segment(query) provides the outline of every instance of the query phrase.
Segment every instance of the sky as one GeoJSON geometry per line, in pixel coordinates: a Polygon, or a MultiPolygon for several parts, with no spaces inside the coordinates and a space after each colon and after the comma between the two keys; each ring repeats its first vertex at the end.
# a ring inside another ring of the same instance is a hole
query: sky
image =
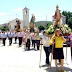
{"type": "Polygon", "coordinates": [[[8,23],[10,21],[16,18],[20,18],[19,19],[23,20],[23,13],[22,8],[23,10],[26,6],[29,10],[29,22],[33,13],[34,14],[36,19],[36,21],[47,21],[45,20],[50,21],[52,21],[52,17],[55,13],[57,3],[59,5],[59,9],[62,11],[60,12],[65,11],[71,11],[72,13],[72,0],[0,0],[0,24],[8,23]]]}

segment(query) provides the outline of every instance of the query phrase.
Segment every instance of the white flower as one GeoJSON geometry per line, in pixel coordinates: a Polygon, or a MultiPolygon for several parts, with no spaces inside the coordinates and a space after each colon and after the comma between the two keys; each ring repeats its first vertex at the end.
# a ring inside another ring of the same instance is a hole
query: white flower
{"type": "Polygon", "coordinates": [[[68,27],[67,23],[66,25],[65,23],[64,27],[68,27]]]}
{"type": "Polygon", "coordinates": [[[68,30],[71,32],[71,29],[68,30]]]}
{"type": "Polygon", "coordinates": [[[51,28],[53,28],[52,26],[51,28]]]}
{"type": "Polygon", "coordinates": [[[67,33],[70,31],[66,30],[66,34],[67,33]]]}
{"type": "Polygon", "coordinates": [[[66,33],[64,29],[63,34],[65,34],[66,33]]]}

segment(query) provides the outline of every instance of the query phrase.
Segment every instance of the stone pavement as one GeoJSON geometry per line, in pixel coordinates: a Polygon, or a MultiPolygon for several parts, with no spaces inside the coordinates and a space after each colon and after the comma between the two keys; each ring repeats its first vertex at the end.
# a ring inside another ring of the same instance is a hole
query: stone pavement
{"type": "MultiPolygon", "coordinates": [[[[2,43],[0,43],[0,72],[56,72],[55,69],[54,59],[53,61],[52,59],[52,68],[51,69],[47,66],[45,66],[45,54],[43,49],[42,48],[41,62],[41,68],[39,68],[40,55],[40,51],[38,51],[34,49],[33,50],[32,46],[30,51],[28,51],[25,49],[24,48],[24,44],[23,46],[19,48],[18,45],[18,44],[12,44],[12,46],[9,46],[9,43],[7,39],[6,42],[6,46],[2,46],[2,43]]],[[[65,59],[64,65],[64,69],[68,72],[72,72],[72,66],[70,53],[70,49],[69,47],[67,53],[68,51],[67,56],[68,54],[67,58],[67,62],[65,59]]],[[[66,60],[66,48],[64,48],[64,52],[65,58],[66,60]]],[[[59,68],[60,70],[60,64],[58,64],[59,68]]],[[[50,57],[51,59],[51,54],[50,57]]],[[[14,43],[14,39],[13,42],[14,43]]]]}

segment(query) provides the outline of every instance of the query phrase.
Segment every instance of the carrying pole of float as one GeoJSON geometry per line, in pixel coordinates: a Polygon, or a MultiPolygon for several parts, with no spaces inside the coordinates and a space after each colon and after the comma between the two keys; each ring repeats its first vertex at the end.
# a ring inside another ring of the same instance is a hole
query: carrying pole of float
{"type": "Polygon", "coordinates": [[[42,40],[41,38],[41,43],[40,54],[40,59],[39,64],[39,68],[41,68],[41,61],[42,49],[42,40]]]}
{"type": "Polygon", "coordinates": [[[54,46],[55,42],[55,38],[54,40],[54,44],[52,44],[52,50],[51,57],[50,66],[50,70],[51,68],[52,60],[53,56],[54,46]]]}

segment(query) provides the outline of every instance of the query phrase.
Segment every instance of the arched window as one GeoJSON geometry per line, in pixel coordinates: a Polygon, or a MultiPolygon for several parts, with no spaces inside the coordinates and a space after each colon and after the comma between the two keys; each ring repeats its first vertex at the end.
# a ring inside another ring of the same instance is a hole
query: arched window
{"type": "Polygon", "coordinates": [[[25,14],[27,14],[27,10],[26,9],[25,14]]]}

